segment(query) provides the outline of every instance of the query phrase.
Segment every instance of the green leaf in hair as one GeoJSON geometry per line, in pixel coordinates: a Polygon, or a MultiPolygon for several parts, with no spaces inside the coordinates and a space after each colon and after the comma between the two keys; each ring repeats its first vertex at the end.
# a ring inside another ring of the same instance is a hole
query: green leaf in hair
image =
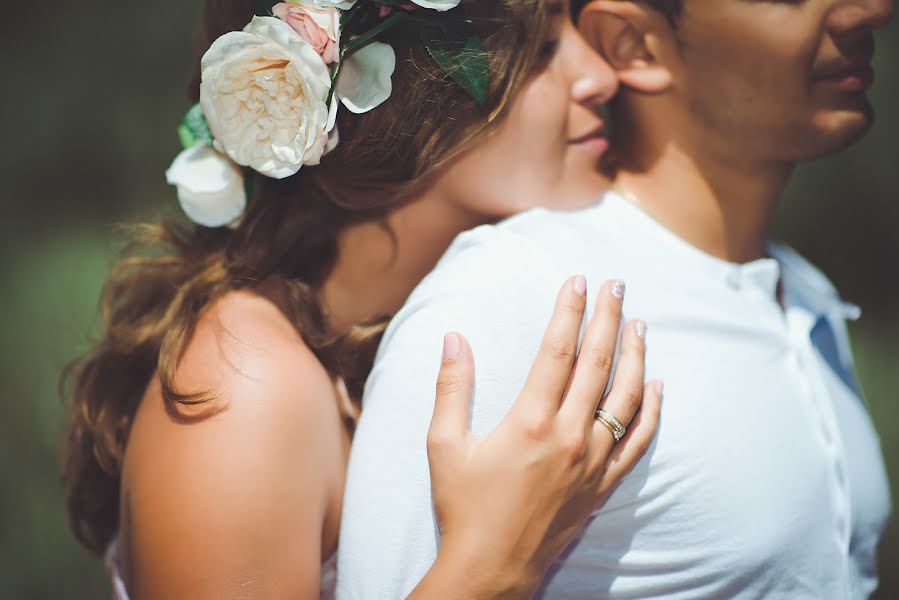
{"type": "Polygon", "coordinates": [[[482,104],[486,102],[489,85],[489,59],[487,53],[479,36],[475,34],[468,37],[464,42],[454,39],[450,36],[443,40],[434,40],[426,42],[426,47],[429,53],[446,73],[478,102],[482,104]]]}
{"type": "Polygon", "coordinates": [[[198,143],[212,144],[213,138],[204,114],[199,103],[191,107],[184,116],[181,123],[178,128],[178,137],[183,148],[187,149],[198,143]]]}

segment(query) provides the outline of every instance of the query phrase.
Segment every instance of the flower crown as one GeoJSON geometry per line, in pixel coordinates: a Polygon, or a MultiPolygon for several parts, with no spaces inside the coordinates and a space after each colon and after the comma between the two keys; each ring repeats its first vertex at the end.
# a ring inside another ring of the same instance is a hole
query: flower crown
{"type": "Polygon", "coordinates": [[[292,176],[304,165],[315,165],[339,143],[335,122],[339,104],[357,115],[374,109],[390,97],[396,60],[392,46],[377,39],[390,30],[402,29],[418,36],[439,66],[478,102],[485,102],[489,80],[489,66],[483,45],[470,20],[443,14],[468,0],[290,0],[272,6],[270,16],[255,16],[243,30],[229,32],[216,39],[201,59],[200,101],[187,112],[177,132],[184,150],[177,156],[166,174],[167,182],[177,187],[180,204],[190,219],[209,228],[237,224],[247,203],[246,168],[276,180],[292,176]]]}

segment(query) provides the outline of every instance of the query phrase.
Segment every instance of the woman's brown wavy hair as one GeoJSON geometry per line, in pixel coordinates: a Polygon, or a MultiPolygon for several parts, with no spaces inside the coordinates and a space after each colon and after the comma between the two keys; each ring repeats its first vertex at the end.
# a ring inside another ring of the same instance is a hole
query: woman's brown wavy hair
{"type": "MultiPolygon", "coordinates": [[[[237,229],[211,229],[180,222],[162,222],[132,226],[132,242],[105,284],[100,302],[105,331],[93,349],[70,365],[63,377],[65,396],[70,405],[70,419],[63,443],[63,475],[71,524],[78,541],[98,554],[108,545],[118,528],[120,472],[131,423],[142,396],[154,375],[160,377],[164,398],[170,405],[200,403],[208,399],[199,394],[174,389],[174,372],[202,310],[232,290],[251,288],[273,276],[286,282],[290,319],[331,375],[343,377],[352,395],[359,396],[385,322],[361,323],[344,332],[327,332],[317,292],[335,264],[338,233],[350,224],[381,219],[391,210],[426,190],[438,173],[496,127],[516,92],[538,66],[547,13],[543,0],[485,0],[461,5],[481,30],[491,63],[491,83],[487,102],[479,105],[441,71],[418,41],[391,40],[398,57],[391,100],[363,116],[342,111],[338,120],[341,142],[317,167],[304,167],[297,175],[281,181],[257,177],[248,210],[237,229]]],[[[243,28],[258,8],[252,0],[207,0],[198,32],[198,57],[221,34],[243,28]]],[[[189,86],[192,99],[198,99],[199,72],[189,86]]]]}

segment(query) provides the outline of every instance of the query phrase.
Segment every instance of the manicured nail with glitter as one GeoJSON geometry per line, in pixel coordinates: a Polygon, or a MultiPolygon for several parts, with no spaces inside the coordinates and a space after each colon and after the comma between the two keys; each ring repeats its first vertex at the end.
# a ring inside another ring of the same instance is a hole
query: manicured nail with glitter
{"type": "Polygon", "coordinates": [[[443,357],[444,360],[451,361],[458,359],[461,353],[461,342],[457,333],[449,333],[444,336],[443,357]]]}
{"type": "Polygon", "coordinates": [[[611,293],[615,298],[619,300],[623,300],[625,291],[625,285],[624,281],[616,280],[613,284],[611,288],[611,293]]]}
{"type": "Polygon", "coordinates": [[[661,381],[657,381],[654,383],[656,394],[661,398],[662,398],[664,394],[664,383],[661,381]]]}
{"type": "Polygon", "coordinates": [[[635,323],[635,331],[637,336],[641,339],[645,340],[647,328],[646,322],[639,320],[635,323]]]}
{"type": "Polygon", "coordinates": [[[585,276],[581,275],[578,275],[574,277],[573,288],[576,293],[581,296],[586,296],[587,284],[585,276]]]}

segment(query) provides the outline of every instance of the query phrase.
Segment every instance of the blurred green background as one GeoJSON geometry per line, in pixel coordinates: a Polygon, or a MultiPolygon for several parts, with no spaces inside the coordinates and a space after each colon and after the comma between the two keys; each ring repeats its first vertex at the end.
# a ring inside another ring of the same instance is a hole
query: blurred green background
{"type": "MultiPolygon", "coordinates": [[[[178,210],[173,190],[164,185],[163,174],[178,148],[174,129],[187,105],[186,83],[190,69],[192,29],[200,9],[200,1],[163,0],[117,4],[88,0],[84,2],[28,7],[23,2],[6,4],[0,24],[0,72],[5,76],[0,97],[2,205],[0,232],[0,310],[3,396],[0,438],[0,597],[22,599],[63,598],[100,598],[108,595],[100,563],[80,549],[69,534],[57,472],[58,441],[64,412],[57,394],[57,376],[66,361],[84,349],[97,326],[96,304],[101,284],[116,250],[111,224],[178,210]]],[[[829,273],[845,297],[863,306],[866,315],[852,327],[858,369],[880,434],[896,498],[899,494],[899,200],[899,79],[899,36],[895,25],[880,34],[876,65],[879,79],[871,96],[879,114],[876,128],[864,141],[840,156],[801,168],[779,212],[775,231],[829,273]]],[[[899,527],[894,521],[881,547],[882,599],[899,598],[899,527]]]]}

